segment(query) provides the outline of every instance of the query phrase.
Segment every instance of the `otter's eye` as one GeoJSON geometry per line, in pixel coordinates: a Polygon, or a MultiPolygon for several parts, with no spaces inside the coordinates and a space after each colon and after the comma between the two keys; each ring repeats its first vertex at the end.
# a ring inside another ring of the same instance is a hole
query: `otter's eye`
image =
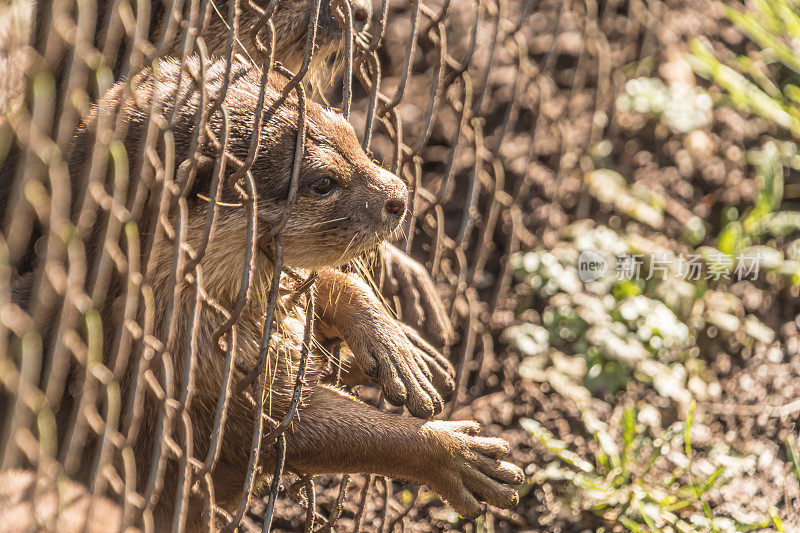
{"type": "Polygon", "coordinates": [[[313,192],[317,195],[321,197],[326,197],[330,195],[338,186],[336,182],[329,177],[323,177],[316,180],[311,184],[311,188],[313,192]]]}

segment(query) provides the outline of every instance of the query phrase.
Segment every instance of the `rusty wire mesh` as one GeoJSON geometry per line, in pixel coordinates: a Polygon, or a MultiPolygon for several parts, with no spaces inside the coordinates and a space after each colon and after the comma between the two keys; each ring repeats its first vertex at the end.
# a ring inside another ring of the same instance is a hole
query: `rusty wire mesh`
{"type": "MultiPolygon", "coordinates": [[[[57,0],[39,3],[31,51],[23,61],[30,97],[0,125],[19,146],[14,164],[3,167],[12,184],[0,240],[0,379],[3,385],[2,469],[24,466],[48,481],[89,468],[88,491],[107,495],[123,508],[124,524],[153,529],[148,513],[162,485],[163,465],[153,464],[145,487],[135,487],[136,458],[131,453],[131,437],[144,416],[157,419],[160,457],[179,463],[178,494],[160,495],[176,500],[173,529],[185,525],[189,491],[205,499],[204,521],[211,527],[236,528],[253,504],[252,490],[261,448],[273,445],[279,458],[260,517],[265,531],[270,528],[282,473],[285,441],[282,434],[296,412],[306,352],[296,374],[296,392],[287,417],[268,428],[257,407],[247,477],[236,511],[230,515],[216,506],[212,477],[219,452],[218,431],[231,395],[238,394],[232,361],[235,332],[231,329],[249,294],[243,290],[233,309],[217,308],[224,322],[226,374],[208,454],[198,458],[187,445],[193,430],[185,409],[191,400],[192,365],[171,369],[160,358],[175,323],[153,323],[152,288],[142,281],[147,264],[139,254],[146,247],[135,223],[159,228],[181,250],[174,276],[193,287],[196,305],[218,305],[207,298],[197,266],[204,249],[188,250],[182,216],[186,201],[183,182],[199,161],[176,161],[155,146],[169,137],[174,124],[153,109],[154,130],[140,156],[154,169],[177,169],[175,174],[160,172],[154,212],[144,212],[127,192],[146,186],[137,176],[116,176],[119,195],[88,187],[83,209],[71,213],[66,158],[74,132],[91,101],[110,89],[118,56],[132,74],[175,49],[185,56],[207,53],[202,30],[219,12],[212,0],[165,1],[161,9],[175,12],[160,40],[149,41],[155,2],[115,0],[106,6],[108,13],[119,13],[101,41],[96,35],[94,1],[57,0]],[[112,269],[125,280],[126,310],[111,352],[103,354],[101,322],[112,269]],[[70,364],[82,374],[81,389],[71,391],[80,407],[70,428],[56,428],[53,413],[63,398],[70,364]],[[130,390],[158,399],[159,413],[122,412],[123,376],[128,368],[141,368],[130,390]],[[79,220],[83,217],[106,220],[105,237],[94,264],[87,264],[79,220]],[[15,305],[10,290],[24,261],[34,261],[38,275],[29,307],[15,305]],[[162,372],[184,372],[185,391],[165,389],[145,362],[163,365],[162,372]],[[45,245],[32,242],[37,227],[42,228],[45,245]],[[85,444],[90,434],[100,442],[90,449],[85,444]],[[68,432],[65,446],[55,430],[68,432]]],[[[580,176],[592,163],[583,155],[603,138],[613,113],[612,86],[624,82],[616,68],[650,54],[654,41],[649,34],[659,3],[628,0],[593,1],[465,0],[379,2],[368,33],[354,38],[352,10],[345,0],[332,0],[349,32],[343,43],[342,78],[326,95],[356,127],[364,147],[411,186],[414,204],[400,246],[424,263],[442,291],[458,336],[451,355],[457,369],[457,388],[443,416],[492,385],[490,379],[475,380],[496,357],[494,316],[503,310],[510,277],[507,258],[516,251],[548,237],[548,224],[562,215],[560,204],[582,207],[580,176]],[[611,49],[605,35],[623,34],[623,48],[611,49]]],[[[393,502],[391,486],[369,477],[352,496],[357,510],[352,522],[357,531],[370,513],[379,517],[377,529],[388,532],[402,526],[415,502],[393,502]]],[[[218,187],[233,187],[249,215],[248,238],[252,252],[256,233],[255,191],[249,169],[260,139],[255,133],[246,159],[217,157],[237,167],[235,178],[218,187]]],[[[117,163],[114,143],[123,137],[125,125],[110,114],[102,123],[88,175],[99,181],[117,163]]],[[[347,492],[349,476],[341,477],[330,516],[317,516],[314,479],[300,479],[294,489],[305,488],[306,530],[335,530],[347,492]]],[[[276,3],[230,0],[226,56],[232,58],[241,16],[257,17],[267,35],[274,30],[268,22],[276,3]]],[[[267,63],[263,72],[278,70],[290,80],[285,91],[294,91],[301,107],[297,147],[302,147],[303,107],[309,88],[303,81],[311,64],[315,30],[307,33],[304,60],[296,74],[267,63]]],[[[197,117],[194,144],[214,113],[222,114],[227,79],[218,99],[205,99],[197,117]]],[[[278,296],[271,291],[259,366],[248,370],[252,379],[263,367],[278,296]]],[[[308,0],[311,31],[324,0],[308,0]]],[[[219,156],[227,152],[227,122],[216,140],[219,156]]],[[[251,379],[252,398],[263,398],[263,380],[251,379]]],[[[276,265],[281,265],[280,225],[268,230],[278,243],[276,265]]],[[[291,207],[297,176],[296,166],[283,220],[291,207]]],[[[311,335],[314,299],[310,298],[306,336],[311,335]]],[[[245,287],[253,265],[249,257],[241,274],[245,287]]],[[[282,271],[277,267],[271,286],[277,289],[282,271]]],[[[631,68],[648,69],[645,61],[631,68]]]]}

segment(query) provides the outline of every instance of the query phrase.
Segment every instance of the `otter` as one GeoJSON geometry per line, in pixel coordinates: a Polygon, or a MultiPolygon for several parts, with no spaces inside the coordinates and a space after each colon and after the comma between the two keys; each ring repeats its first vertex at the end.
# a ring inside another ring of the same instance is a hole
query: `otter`
{"type": "MultiPolygon", "coordinates": [[[[379,261],[370,265],[372,275],[386,280],[382,287],[384,296],[397,303],[404,320],[423,330],[426,338],[440,350],[446,349],[453,342],[454,332],[447,313],[427,270],[409,256],[391,244],[387,242],[380,245],[379,261]]],[[[274,59],[293,71],[300,69],[305,52],[309,20],[312,16],[308,0],[277,0],[270,19],[275,29],[274,59]]],[[[321,0],[317,26],[313,61],[307,74],[314,79],[322,78],[332,56],[342,49],[343,29],[334,13],[335,0],[321,0]]],[[[262,66],[265,60],[263,44],[264,34],[263,14],[257,11],[268,6],[243,0],[239,20],[238,40],[233,50],[244,55],[257,66],[262,66]]],[[[210,55],[216,57],[226,56],[229,33],[229,2],[219,2],[209,13],[207,22],[200,29],[210,55]]],[[[169,56],[180,56],[182,52],[178,29],[165,27],[164,21],[167,15],[165,2],[153,2],[150,6],[150,25],[148,35],[151,42],[157,43],[171,35],[159,52],[169,56]]],[[[97,17],[94,44],[102,49],[114,40],[108,40],[108,30],[121,31],[121,20],[114,0],[99,0],[96,7],[97,17]]],[[[7,212],[14,197],[12,193],[18,149],[15,144],[4,161],[0,159],[0,220],[7,219],[7,212]]],[[[43,51],[51,28],[50,13],[51,1],[35,0],[35,26],[30,40],[38,50],[43,51]]],[[[350,4],[354,31],[361,34],[370,26],[372,15],[372,0],[341,0],[341,5],[350,4]]],[[[11,65],[22,61],[0,51],[0,69],[5,58],[11,85],[19,90],[22,70],[11,65]]],[[[112,65],[115,80],[126,75],[127,64],[123,64],[124,55],[108,49],[107,60],[117,62],[112,65]]],[[[348,290],[350,277],[343,279],[334,274],[342,291],[348,290]]],[[[0,89],[0,110],[13,93],[3,94],[0,89]]],[[[54,59],[53,65],[66,64],[67,56],[54,59]]],[[[0,26],[0,35],[11,30],[0,26]]],[[[34,257],[27,257],[27,264],[32,263],[34,257]]],[[[0,116],[0,135],[4,126],[0,116]]],[[[16,53],[21,59],[26,54],[16,53]]],[[[398,328],[390,327],[396,334],[398,328]]]]}
{"type": "MultiPolygon", "coordinates": [[[[354,131],[343,117],[312,102],[306,102],[306,133],[295,202],[281,234],[283,264],[301,275],[283,277],[267,363],[260,378],[265,388],[265,415],[270,422],[288,415],[300,367],[306,369],[296,416],[285,432],[285,466],[300,475],[335,473],[370,473],[432,488],[465,517],[474,518],[482,512],[482,501],[506,509],[519,502],[514,486],[523,480],[522,469],[501,459],[509,447],[502,439],[480,436],[478,422],[428,420],[381,411],[328,383],[329,362],[317,343],[303,340],[308,302],[296,292],[311,270],[327,270],[332,278],[320,279],[315,295],[320,335],[342,334],[365,374],[379,378],[388,400],[405,404],[412,413],[425,415],[436,410],[437,387],[451,386],[449,362],[420,345],[403,358],[385,357],[385,316],[356,307],[370,301],[370,287],[357,286],[364,294],[338,291],[336,276],[344,279],[347,275],[334,269],[376,246],[396,231],[406,213],[407,191],[404,181],[378,166],[361,148],[354,131]]],[[[215,229],[195,269],[173,289],[172,273],[178,254],[199,250],[208,213],[213,165],[199,165],[180,212],[187,249],[178,253],[170,237],[138,222],[141,241],[155,231],[143,284],[152,288],[156,324],[166,324],[169,296],[174,295],[174,330],[150,365],[163,391],[188,392],[185,414],[191,422],[191,442],[183,445],[196,457],[205,457],[211,444],[217,403],[223,384],[225,357],[212,333],[226,320],[217,308],[232,309],[236,305],[247,248],[248,214],[228,187],[222,195],[215,229]],[[193,318],[196,295],[192,280],[201,280],[208,301],[193,318]],[[194,369],[191,387],[182,376],[187,364],[194,369]],[[197,336],[189,345],[191,328],[197,336]]],[[[265,88],[265,109],[274,113],[261,127],[262,147],[250,171],[257,196],[258,251],[254,264],[251,295],[225,343],[233,343],[237,365],[256,368],[277,250],[268,232],[281,219],[289,187],[297,134],[298,102],[293,92],[283,99],[280,79],[272,78],[265,88]]],[[[143,175],[136,156],[146,137],[149,106],[154,103],[168,117],[176,100],[181,107],[172,128],[176,176],[181,162],[190,158],[192,125],[201,97],[196,83],[201,63],[193,57],[185,63],[191,75],[182,75],[179,60],[161,59],[156,71],[144,70],[134,78],[135,95],[125,98],[124,86],[118,84],[100,101],[97,110],[118,109],[128,128],[124,143],[133,176],[143,175]]],[[[252,399],[246,394],[232,394],[218,461],[212,472],[216,501],[229,511],[239,499],[245,483],[254,424],[252,399]]],[[[230,129],[228,151],[236,158],[245,159],[261,85],[258,71],[237,61],[224,103],[230,129]]],[[[143,491],[153,466],[157,430],[153,420],[145,418],[132,438],[137,491],[143,491]]],[[[166,525],[173,515],[180,474],[178,461],[167,460],[162,497],[149,500],[157,524],[166,525]]],[[[96,111],[78,131],[69,172],[74,183],[91,152],[98,116],[96,111]]],[[[211,100],[219,96],[227,67],[224,60],[212,60],[205,68],[204,89],[211,100]]],[[[121,321],[120,295],[111,291],[102,317],[108,345],[121,321]]],[[[277,459],[271,442],[262,442],[258,484],[263,486],[277,459]]],[[[148,391],[144,399],[144,413],[159,413],[161,400],[148,391]]],[[[199,517],[202,504],[199,497],[188,493],[189,517],[199,517]]],[[[134,366],[126,369],[122,398],[130,398],[134,366]]],[[[206,158],[217,158],[214,142],[204,137],[201,151],[206,158]]],[[[222,128],[221,112],[209,118],[209,126],[218,137],[222,128]]],[[[68,414],[58,414],[59,424],[68,423],[68,414]]],[[[123,414],[134,408],[124,404],[123,414]]]]}
{"type": "MultiPolygon", "coordinates": [[[[313,3],[306,0],[280,0],[276,5],[275,11],[270,19],[275,29],[275,41],[274,58],[294,73],[299,71],[304,60],[308,27],[313,3]]],[[[341,51],[345,29],[337,19],[333,5],[337,0],[321,0],[317,26],[314,53],[309,70],[312,76],[320,77],[327,61],[341,51]]],[[[246,56],[260,66],[264,63],[265,36],[264,26],[257,13],[248,13],[245,6],[245,16],[241,17],[239,32],[239,45],[246,56]]],[[[228,14],[227,5],[222,5],[220,17],[212,17],[207,30],[202,34],[206,41],[210,55],[224,57],[228,37],[227,18],[228,14]]],[[[372,0],[339,0],[342,6],[349,2],[351,10],[353,29],[358,34],[363,33],[370,25],[372,14],[372,0]]]]}
{"type": "MultiPolygon", "coordinates": [[[[452,387],[454,371],[449,363],[442,365],[450,372],[448,377],[434,376],[440,388],[431,390],[428,382],[412,384],[414,376],[407,373],[389,372],[392,367],[405,368],[432,351],[437,353],[447,348],[453,339],[453,331],[443,304],[427,271],[410,257],[389,243],[380,244],[380,261],[372,267],[372,275],[378,275],[375,265],[383,269],[384,295],[390,299],[396,298],[405,319],[424,329],[427,339],[423,340],[415,331],[405,328],[385,311],[385,303],[366,287],[361,275],[336,269],[320,269],[316,291],[334,291],[344,296],[351,311],[359,309],[361,314],[349,313],[326,329],[330,338],[342,338],[352,349],[344,352],[346,373],[356,366],[351,364],[352,354],[364,364],[372,360],[380,361],[375,378],[381,380],[389,401],[395,404],[406,404],[412,414],[427,418],[442,411],[443,400],[440,391],[448,392],[452,387]],[[372,348],[361,342],[366,327],[372,327],[382,339],[372,348]],[[400,376],[402,383],[387,377],[392,374],[400,376]],[[425,340],[432,340],[433,349],[425,340]]],[[[275,58],[294,68],[299,68],[305,47],[305,39],[310,16],[306,0],[277,0],[272,18],[276,30],[275,58]]],[[[316,33],[315,64],[317,68],[341,47],[342,28],[334,17],[331,0],[321,0],[316,33]]],[[[224,56],[228,31],[226,27],[227,4],[222,3],[219,14],[212,12],[202,34],[213,56],[224,56]]],[[[256,22],[259,18],[247,7],[240,18],[239,40],[244,46],[244,51],[257,63],[264,60],[262,51],[256,43],[260,26],[256,22]]],[[[0,167],[0,195],[6,199],[0,208],[0,218],[7,218],[8,202],[13,202],[15,149],[0,167]]],[[[349,0],[356,30],[362,30],[370,23],[371,3],[367,0],[349,0]]],[[[28,256],[18,266],[19,274],[28,278],[20,283],[20,287],[32,289],[36,279],[32,272],[35,257],[32,246],[28,256]]],[[[164,6],[157,1],[151,17],[150,35],[154,39],[163,28],[164,6]]],[[[98,4],[98,39],[113,21],[105,21],[112,0],[101,0],[98,4]]],[[[37,28],[48,23],[43,2],[37,2],[37,28]]],[[[365,381],[367,377],[357,371],[344,377],[354,384],[365,381]]],[[[169,49],[171,53],[179,53],[177,39],[169,49]]],[[[35,241],[43,232],[38,227],[30,240],[35,241]]],[[[1,131],[4,118],[0,118],[1,131]]]]}
{"type": "MultiPolygon", "coordinates": [[[[351,360],[357,363],[345,379],[352,383],[359,383],[369,376],[379,380],[390,403],[406,405],[411,413],[425,419],[442,410],[441,394],[453,390],[452,365],[414,331],[403,327],[385,312],[383,304],[368,285],[358,276],[333,268],[320,268],[315,290],[320,318],[317,335],[321,339],[342,338],[348,346],[351,360]]],[[[383,241],[380,245],[388,275],[387,293],[399,297],[402,309],[411,311],[411,315],[441,347],[446,347],[452,337],[449,321],[427,272],[408,256],[383,241]]],[[[301,62],[305,40],[308,18],[307,3],[279,0],[273,18],[276,28],[276,59],[296,70],[301,62]]],[[[333,18],[328,0],[322,0],[317,35],[321,48],[315,51],[315,62],[312,68],[316,68],[338,49],[341,38],[340,26],[333,18]]],[[[225,42],[222,37],[227,31],[221,18],[215,17],[204,34],[213,55],[223,55],[225,42]]],[[[263,60],[255,43],[256,27],[245,15],[243,27],[251,29],[240,33],[240,41],[252,44],[250,48],[256,62],[263,60]]],[[[362,29],[369,18],[369,3],[351,2],[356,29],[362,29]]],[[[3,173],[2,181],[11,183],[14,172],[3,173]]],[[[108,3],[101,0],[98,13],[105,13],[108,3]]],[[[151,25],[151,36],[159,26],[151,25]]],[[[79,136],[79,140],[86,137],[86,129],[79,136]]],[[[329,376],[322,375],[320,381],[328,381],[329,376]]],[[[159,3],[156,9],[164,9],[159,3]]]]}
{"type": "MultiPolygon", "coordinates": [[[[376,359],[380,361],[377,377],[388,376],[390,366],[404,367],[411,363],[391,360],[404,358],[418,360],[430,347],[416,332],[403,327],[384,311],[385,305],[365,285],[359,275],[335,270],[322,269],[319,273],[318,291],[334,291],[346,295],[351,310],[358,308],[368,320],[359,320],[359,315],[349,313],[346,320],[336,320],[328,330],[331,336],[344,339],[362,363],[376,359]],[[378,350],[370,350],[360,341],[367,323],[383,336],[378,350]]],[[[436,289],[426,270],[408,256],[387,242],[380,245],[385,278],[384,294],[390,298],[396,297],[406,319],[410,319],[418,326],[423,326],[428,337],[440,351],[452,342],[452,328],[436,289]]],[[[272,18],[276,31],[275,58],[297,68],[304,49],[310,14],[306,0],[277,0],[272,18]]],[[[426,418],[441,411],[443,400],[436,390],[431,391],[428,382],[412,386],[406,373],[403,385],[397,385],[395,380],[382,383],[391,403],[407,403],[412,414],[426,418]],[[428,397],[420,392],[420,385],[429,390],[428,397]]],[[[323,62],[341,46],[342,28],[333,16],[331,0],[321,0],[316,33],[318,47],[314,56],[323,62]]],[[[211,54],[222,55],[225,51],[227,5],[220,5],[221,14],[212,13],[202,35],[210,45],[211,54]]],[[[247,52],[254,55],[257,62],[263,60],[260,48],[256,45],[259,28],[254,14],[246,10],[240,18],[239,42],[253,44],[247,52]]],[[[7,202],[13,202],[14,164],[15,156],[11,153],[0,172],[0,191],[7,202]]],[[[349,0],[356,30],[363,30],[369,23],[372,8],[369,0],[349,0]]],[[[110,23],[105,20],[111,6],[111,0],[101,0],[98,5],[98,39],[114,22],[112,14],[110,23]]],[[[151,18],[150,36],[154,37],[161,31],[164,5],[156,3],[151,18]]],[[[32,270],[35,260],[32,250],[18,267],[21,276],[32,270]]],[[[37,2],[37,29],[47,25],[45,2],[37,2]]],[[[452,389],[452,367],[447,363],[450,377],[442,379],[436,375],[440,391],[452,389]]],[[[33,274],[18,285],[32,288],[35,281],[33,274]]],[[[0,211],[0,218],[8,218],[4,204],[0,211]]],[[[178,52],[176,40],[170,49],[174,54],[178,52]]],[[[35,240],[42,230],[37,230],[31,240],[35,240]]]]}

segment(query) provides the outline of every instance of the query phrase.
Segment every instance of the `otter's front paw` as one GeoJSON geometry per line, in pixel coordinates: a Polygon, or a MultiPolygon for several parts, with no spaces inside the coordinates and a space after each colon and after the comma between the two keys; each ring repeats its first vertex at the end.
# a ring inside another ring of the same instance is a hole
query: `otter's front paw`
{"type": "Polygon", "coordinates": [[[408,255],[392,245],[384,242],[380,248],[385,279],[383,294],[389,298],[398,297],[404,320],[424,329],[427,335],[441,347],[449,346],[453,338],[453,329],[444,306],[427,269],[408,255]]]}
{"type": "Polygon", "coordinates": [[[508,509],[517,505],[519,496],[514,486],[522,483],[524,476],[522,469],[511,463],[498,459],[509,452],[508,444],[503,439],[478,436],[480,425],[473,421],[430,421],[421,428],[431,442],[435,454],[431,463],[429,487],[440,495],[462,516],[471,519],[478,517],[483,511],[482,501],[500,508],[508,509]]]}
{"type": "Polygon", "coordinates": [[[422,418],[429,418],[442,411],[443,405],[442,395],[447,395],[454,390],[454,369],[449,361],[411,329],[404,326],[389,317],[383,317],[382,323],[363,328],[360,332],[346,336],[345,341],[355,356],[357,363],[366,375],[377,380],[381,385],[387,400],[394,405],[405,405],[412,415],[422,418]]]}

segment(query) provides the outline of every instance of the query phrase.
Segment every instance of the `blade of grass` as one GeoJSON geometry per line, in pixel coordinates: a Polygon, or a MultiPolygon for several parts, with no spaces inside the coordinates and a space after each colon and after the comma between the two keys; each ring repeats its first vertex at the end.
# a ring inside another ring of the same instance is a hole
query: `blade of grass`
{"type": "Polygon", "coordinates": [[[645,510],[641,500],[636,499],[636,505],[638,510],[642,518],[650,529],[652,531],[657,533],[661,533],[662,530],[659,528],[645,510]]]}
{"type": "Polygon", "coordinates": [[[772,50],[780,61],[787,67],[800,74],[800,59],[796,53],[789,47],[780,41],[772,34],[752,17],[750,17],[730,6],[725,6],[726,17],[735,25],[763,48],[768,48],[772,50]]]}
{"type": "Polygon", "coordinates": [[[688,472],[690,476],[691,484],[694,490],[696,498],[701,505],[705,515],[709,522],[711,529],[714,533],[719,533],[715,523],[713,515],[707,502],[703,500],[703,495],[696,481],[693,470],[693,458],[691,442],[691,430],[696,403],[695,400],[692,400],[684,427],[684,439],[685,453],[689,461],[688,472]]]}
{"type": "Polygon", "coordinates": [[[622,477],[626,481],[629,477],[629,469],[630,457],[636,435],[636,414],[635,409],[631,406],[626,406],[622,415],[622,432],[623,448],[621,456],[622,477]]]}
{"type": "Polygon", "coordinates": [[[567,449],[567,444],[557,438],[548,430],[536,421],[531,419],[524,418],[520,420],[520,425],[557,457],[568,464],[586,473],[594,473],[594,467],[587,461],[583,459],[577,454],[567,449]]]}
{"type": "Polygon", "coordinates": [[[689,411],[684,426],[684,448],[685,454],[691,462],[692,457],[691,436],[691,430],[696,403],[693,399],[689,407],[689,411]]]}
{"type": "Polygon", "coordinates": [[[795,436],[791,433],[786,440],[787,455],[788,455],[792,463],[794,473],[799,485],[800,485],[800,456],[798,453],[798,449],[795,436]]]}
{"type": "Polygon", "coordinates": [[[776,530],[780,533],[783,533],[785,530],[782,521],[778,515],[776,507],[771,507],[769,511],[770,517],[776,530]]]}
{"type": "Polygon", "coordinates": [[[730,96],[734,104],[764,118],[771,120],[783,127],[788,129],[796,136],[800,137],[800,121],[779,101],[772,99],[757,86],[733,69],[717,60],[709,49],[698,40],[694,38],[690,43],[691,54],[685,57],[698,75],[711,79],[721,86],[730,96]]]}
{"type": "Polygon", "coordinates": [[[647,530],[639,524],[630,519],[626,517],[620,517],[618,520],[622,525],[630,531],[634,533],[647,533],[647,530]]]}

